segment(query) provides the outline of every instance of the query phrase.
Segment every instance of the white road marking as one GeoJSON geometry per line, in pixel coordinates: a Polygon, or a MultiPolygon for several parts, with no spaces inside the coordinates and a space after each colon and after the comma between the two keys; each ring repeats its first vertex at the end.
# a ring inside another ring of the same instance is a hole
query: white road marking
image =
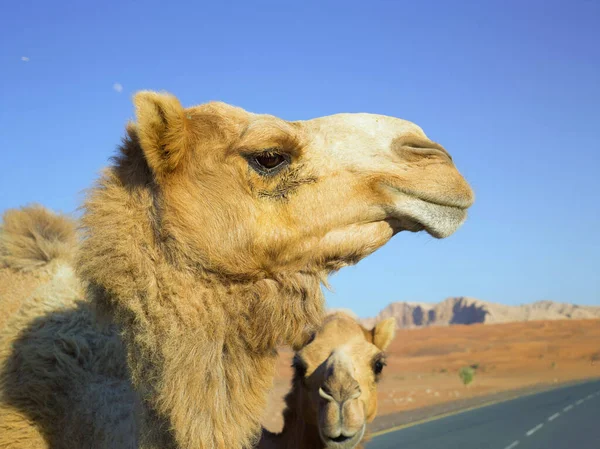
{"type": "Polygon", "coordinates": [[[587,396],[586,399],[592,399],[594,395],[592,394],[591,394],[587,396]]]}
{"type": "Polygon", "coordinates": [[[528,437],[532,435],[537,431],[543,427],[543,423],[540,423],[535,427],[529,430],[526,434],[528,437]]]}
{"type": "Polygon", "coordinates": [[[519,443],[518,439],[517,441],[515,441],[505,448],[506,449],[512,449],[516,447],[519,443]]]}
{"type": "Polygon", "coordinates": [[[563,409],[564,412],[566,412],[572,409],[573,407],[572,403],[571,405],[568,406],[563,409]]]}
{"type": "Polygon", "coordinates": [[[554,420],[555,419],[560,416],[560,413],[558,412],[548,418],[549,423],[550,422],[554,420]]]}
{"type": "Polygon", "coordinates": [[[581,399],[575,402],[577,403],[574,404],[578,405],[582,404],[584,401],[585,400],[581,399]]]}

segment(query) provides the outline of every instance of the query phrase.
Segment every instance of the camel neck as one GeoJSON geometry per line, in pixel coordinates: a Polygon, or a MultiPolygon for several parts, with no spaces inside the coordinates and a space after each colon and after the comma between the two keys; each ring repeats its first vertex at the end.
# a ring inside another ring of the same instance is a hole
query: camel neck
{"type": "Polygon", "coordinates": [[[306,400],[299,391],[299,387],[297,384],[297,379],[294,379],[292,389],[285,399],[286,407],[283,413],[284,421],[283,428],[281,433],[274,433],[265,430],[257,449],[324,449],[324,445],[319,435],[316,417],[311,416],[312,411],[308,407],[306,400]]]}
{"type": "Polygon", "coordinates": [[[89,297],[96,305],[98,312],[117,324],[127,352],[127,362],[132,382],[140,398],[142,448],[159,447],[217,449],[237,449],[253,447],[260,432],[260,420],[275,373],[276,349],[281,343],[299,347],[307,337],[307,331],[316,326],[322,314],[323,298],[318,275],[293,273],[275,278],[241,282],[211,275],[196,267],[185,266],[184,249],[173,250],[168,256],[157,240],[158,213],[151,188],[143,181],[125,188],[118,173],[109,171],[89,197],[82,221],[87,232],[81,245],[78,260],[78,273],[88,284],[89,297]]]}
{"type": "MultiPolygon", "coordinates": [[[[107,305],[114,321],[119,324],[128,355],[128,363],[134,385],[148,410],[147,439],[151,442],[172,438],[173,447],[184,448],[197,447],[198,441],[207,442],[205,448],[231,448],[252,447],[260,431],[259,419],[266,406],[266,400],[275,372],[276,346],[284,343],[300,345],[302,341],[301,321],[297,329],[285,320],[300,313],[290,313],[289,308],[303,309],[313,302],[316,308],[310,311],[303,323],[311,323],[313,313],[318,316],[321,297],[306,301],[313,281],[305,278],[305,290],[299,289],[295,296],[288,291],[284,296],[270,281],[267,285],[227,285],[194,280],[187,275],[171,272],[167,280],[159,278],[153,296],[147,291],[124,298],[114,298],[105,291],[95,299],[98,303],[107,305]],[[175,430],[168,437],[164,433],[164,427],[175,430]]],[[[303,280],[295,278],[296,287],[303,280]]],[[[282,279],[280,289],[287,289],[282,279]]]]}
{"type": "Polygon", "coordinates": [[[88,197],[82,222],[85,229],[85,238],[81,245],[78,260],[78,273],[88,284],[89,292],[98,309],[118,325],[127,351],[127,361],[133,384],[142,400],[145,426],[141,431],[145,447],[207,448],[239,449],[253,446],[260,431],[260,419],[274,375],[277,345],[300,346],[321,318],[323,306],[320,278],[315,274],[294,272],[272,278],[241,281],[211,274],[189,263],[190,253],[177,237],[162,234],[161,204],[147,173],[128,174],[137,164],[127,160],[132,157],[124,153],[119,166],[108,171],[88,197]]]}

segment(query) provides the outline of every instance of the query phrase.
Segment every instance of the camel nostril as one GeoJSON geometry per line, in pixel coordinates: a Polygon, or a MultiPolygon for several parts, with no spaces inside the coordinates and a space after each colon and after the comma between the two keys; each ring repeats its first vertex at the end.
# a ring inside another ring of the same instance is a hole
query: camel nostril
{"type": "Polygon", "coordinates": [[[357,388],[355,392],[349,396],[348,400],[353,400],[359,398],[361,396],[361,392],[362,393],[360,388],[357,388]]]}
{"type": "Polygon", "coordinates": [[[451,162],[452,162],[452,158],[448,152],[442,147],[437,145],[434,147],[423,148],[419,147],[409,147],[408,149],[414,154],[424,158],[435,157],[441,157],[451,162]]]}
{"type": "Polygon", "coordinates": [[[361,396],[362,391],[358,382],[354,380],[347,387],[346,391],[344,395],[344,401],[348,400],[352,400],[356,399],[361,396]]]}
{"type": "Polygon", "coordinates": [[[452,163],[452,157],[445,148],[438,144],[427,139],[417,136],[405,136],[403,137],[394,139],[392,143],[392,150],[403,159],[411,160],[423,158],[440,157],[452,163]]]}

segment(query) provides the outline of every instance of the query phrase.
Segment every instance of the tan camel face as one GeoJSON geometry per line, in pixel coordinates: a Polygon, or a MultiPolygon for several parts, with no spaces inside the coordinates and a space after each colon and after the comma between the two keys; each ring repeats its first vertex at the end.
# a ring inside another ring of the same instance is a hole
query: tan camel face
{"type": "Polygon", "coordinates": [[[288,122],[272,116],[253,114],[219,102],[184,109],[174,96],[143,91],[135,96],[137,124],[131,132],[138,137],[146,159],[159,186],[162,197],[162,241],[181,244],[189,257],[209,270],[235,276],[271,276],[291,270],[332,271],[356,262],[383,245],[397,232],[425,230],[437,238],[449,236],[461,225],[473,200],[473,193],[443,148],[429,140],[417,125],[396,118],[369,114],[339,114],[306,121],[288,122]]]}
{"type": "Polygon", "coordinates": [[[318,426],[320,437],[327,448],[348,449],[355,447],[363,437],[367,423],[374,419],[377,408],[376,383],[385,365],[384,351],[392,340],[395,332],[395,319],[391,318],[380,323],[370,332],[365,329],[352,318],[342,312],[327,316],[322,327],[316,334],[313,340],[297,353],[294,359],[295,381],[307,399],[308,406],[304,413],[304,420],[318,426]]]}

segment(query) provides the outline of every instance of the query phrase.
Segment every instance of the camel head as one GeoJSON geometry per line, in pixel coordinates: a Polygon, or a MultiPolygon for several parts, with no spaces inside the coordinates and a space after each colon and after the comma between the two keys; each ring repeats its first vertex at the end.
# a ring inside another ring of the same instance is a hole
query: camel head
{"type": "MultiPolygon", "coordinates": [[[[156,194],[154,207],[160,212],[155,220],[157,237],[170,254],[179,254],[189,265],[231,277],[250,278],[267,278],[291,271],[328,273],[359,260],[379,248],[400,231],[425,231],[438,239],[452,235],[465,220],[467,208],[473,203],[473,192],[456,168],[449,153],[440,145],[431,141],[417,125],[401,119],[365,113],[340,114],[303,121],[290,122],[270,115],[254,114],[226,104],[215,102],[185,109],[172,95],[145,91],[135,94],[136,122],[128,127],[132,150],[141,148],[156,194]]],[[[138,174],[140,163],[125,169],[138,174]]]]}
{"type": "Polygon", "coordinates": [[[326,317],[322,326],[309,344],[296,353],[293,365],[295,370],[294,387],[299,390],[305,399],[304,404],[303,417],[306,422],[318,427],[320,438],[327,449],[352,449],[363,439],[367,423],[372,421],[377,411],[376,385],[385,365],[385,350],[393,339],[395,331],[395,318],[390,318],[379,323],[371,330],[366,330],[355,319],[340,311],[326,317]]]}

